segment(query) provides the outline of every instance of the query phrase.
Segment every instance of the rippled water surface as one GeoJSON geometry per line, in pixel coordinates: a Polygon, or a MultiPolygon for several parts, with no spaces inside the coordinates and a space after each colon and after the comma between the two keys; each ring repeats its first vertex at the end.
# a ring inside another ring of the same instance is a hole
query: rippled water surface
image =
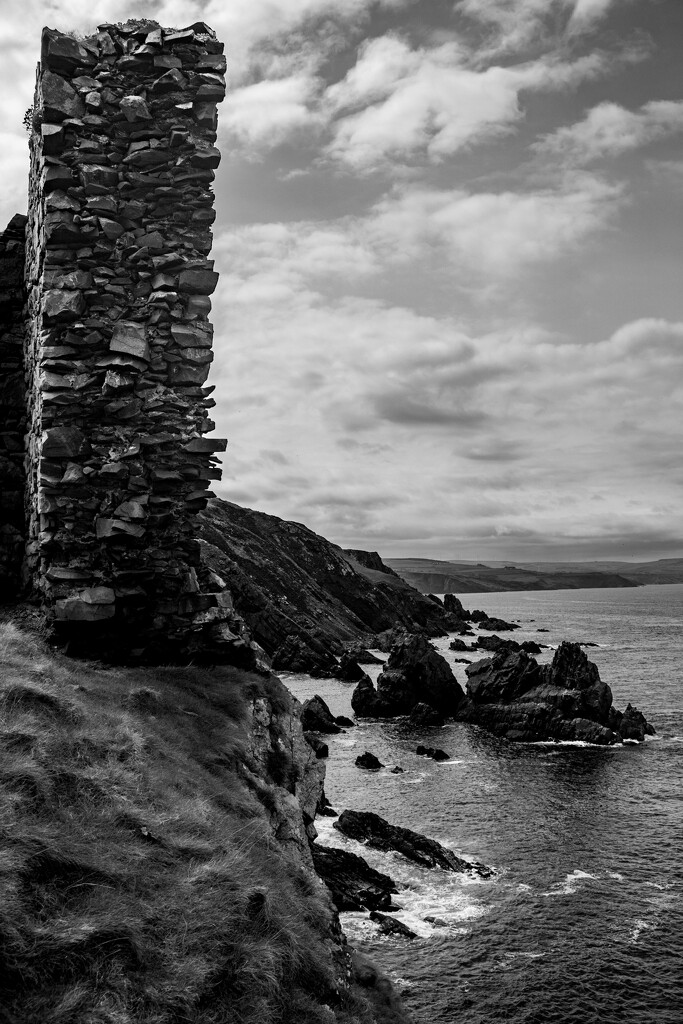
{"type": "MultiPolygon", "coordinates": [[[[366,722],[331,739],[326,791],[334,807],[376,811],[391,822],[421,831],[468,857],[493,865],[497,874],[488,881],[419,868],[394,855],[364,850],[332,829],[332,819],[321,819],[319,841],[359,851],[375,866],[391,874],[401,886],[399,917],[419,934],[415,941],[382,938],[364,914],[341,915],[350,940],[374,957],[398,983],[416,1020],[475,1024],[502,1021],[536,1024],[579,1021],[609,1024],[681,1024],[683,1014],[683,584],[635,589],[462,595],[464,604],[522,623],[515,639],[533,639],[555,646],[563,639],[598,643],[587,651],[612,689],[617,708],[634,702],[656,727],[658,736],[644,744],[604,748],[563,745],[511,745],[464,724],[417,730],[402,722],[366,722]],[[355,756],[368,748],[388,767],[375,774],[354,768],[355,756]],[[445,748],[452,760],[439,764],[414,755],[420,742],[445,748]],[[392,776],[389,769],[399,763],[406,772],[392,776]]],[[[320,692],[336,714],[350,714],[351,684],[292,675],[283,678],[300,700],[320,692]]],[[[453,664],[458,680],[465,683],[464,664],[453,664]]],[[[436,644],[446,654],[447,638],[436,644]]],[[[538,659],[550,660],[552,649],[538,659]]]]}

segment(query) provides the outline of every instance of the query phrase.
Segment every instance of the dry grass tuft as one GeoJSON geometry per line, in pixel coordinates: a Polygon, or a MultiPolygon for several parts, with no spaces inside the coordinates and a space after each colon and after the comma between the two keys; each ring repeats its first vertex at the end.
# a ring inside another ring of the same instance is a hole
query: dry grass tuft
{"type": "MultiPolygon", "coordinates": [[[[266,697],[282,711],[291,700],[280,683],[231,669],[114,669],[52,655],[41,637],[4,622],[0,624],[0,975],[3,979],[2,1020],[10,1024],[303,1024],[357,1024],[402,1019],[365,987],[338,991],[337,979],[345,961],[329,940],[334,924],[324,889],[300,866],[287,860],[272,838],[267,805],[271,782],[256,794],[235,769],[244,758],[245,728],[253,698],[266,697]]],[[[272,773],[286,786],[292,786],[292,766],[274,756],[272,773]]]]}

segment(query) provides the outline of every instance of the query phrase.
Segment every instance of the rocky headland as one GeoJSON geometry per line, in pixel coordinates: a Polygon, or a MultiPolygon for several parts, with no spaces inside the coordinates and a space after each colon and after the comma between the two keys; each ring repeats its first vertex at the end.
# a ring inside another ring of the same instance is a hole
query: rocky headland
{"type": "Polygon", "coordinates": [[[204,562],[223,578],[229,579],[235,609],[245,622],[252,637],[270,657],[275,671],[305,672],[316,676],[337,675],[344,648],[390,648],[396,630],[436,637],[456,628],[460,617],[418,592],[385,566],[375,552],[345,552],[302,524],[287,521],[215,498],[199,516],[204,562]]]}

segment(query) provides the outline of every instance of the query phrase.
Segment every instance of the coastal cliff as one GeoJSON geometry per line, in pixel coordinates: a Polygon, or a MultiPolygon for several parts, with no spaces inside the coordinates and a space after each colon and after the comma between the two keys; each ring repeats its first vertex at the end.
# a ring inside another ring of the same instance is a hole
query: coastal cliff
{"type": "Polygon", "coordinates": [[[453,624],[443,607],[421,594],[386,567],[374,552],[346,552],[300,523],[291,522],[214,498],[198,517],[203,560],[217,576],[229,580],[235,609],[246,623],[253,639],[273,658],[274,669],[297,669],[317,675],[333,672],[344,644],[370,641],[377,633],[398,627],[432,636],[444,635],[453,624]]]}
{"type": "Polygon", "coordinates": [[[327,889],[314,873],[309,848],[315,806],[322,792],[324,768],[303,737],[298,704],[277,679],[226,668],[115,669],[55,655],[40,638],[7,622],[0,625],[0,790],[6,810],[1,833],[8,862],[0,880],[0,967],[7,1020],[158,1022],[217,1019],[252,1024],[300,1020],[354,1024],[407,1022],[389,982],[347,946],[327,889]]]}

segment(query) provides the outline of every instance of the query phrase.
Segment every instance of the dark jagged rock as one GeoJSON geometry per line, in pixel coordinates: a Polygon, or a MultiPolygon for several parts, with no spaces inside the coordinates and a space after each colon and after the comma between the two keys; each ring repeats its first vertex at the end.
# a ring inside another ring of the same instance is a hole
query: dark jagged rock
{"type": "Polygon", "coordinates": [[[323,788],[318,799],[315,810],[315,816],[337,817],[339,813],[334,810],[327,797],[323,788]]]}
{"type": "Polygon", "coordinates": [[[345,649],[348,656],[360,665],[369,664],[383,664],[382,659],[373,654],[360,644],[347,644],[345,649]]]}
{"type": "Polygon", "coordinates": [[[379,925],[379,929],[381,933],[387,935],[398,936],[409,939],[416,939],[418,935],[399,920],[378,912],[372,911],[369,916],[371,920],[379,925]]]}
{"type": "Polygon", "coordinates": [[[398,892],[395,882],[389,876],[370,867],[362,857],[346,850],[320,846],[316,843],[311,843],[311,852],[316,872],[329,888],[335,905],[340,912],[359,910],[393,910],[392,896],[398,892]]]}
{"type": "Polygon", "coordinates": [[[398,643],[403,641],[410,636],[419,631],[412,631],[400,626],[382,631],[375,638],[376,648],[383,652],[390,652],[393,647],[398,643]]]}
{"type": "Polygon", "coordinates": [[[391,774],[403,774],[405,770],[400,766],[396,766],[392,769],[391,770],[391,774]]]}
{"type": "Polygon", "coordinates": [[[465,698],[464,693],[446,661],[421,634],[403,635],[393,646],[385,668],[378,678],[376,690],[369,677],[360,681],[352,696],[352,705],[356,714],[365,717],[392,717],[410,713],[418,703],[428,704],[443,716],[454,716],[465,698]]]}
{"type": "Polygon", "coordinates": [[[391,705],[384,700],[379,698],[373,682],[368,676],[364,676],[354,690],[351,699],[352,708],[359,717],[391,717],[392,713],[391,705]]]}
{"type": "Polygon", "coordinates": [[[426,596],[438,605],[443,606],[443,601],[439,596],[435,594],[430,593],[426,596]]]}
{"type": "Polygon", "coordinates": [[[335,673],[337,678],[343,681],[350,682],[358,682],[366,674],[354,658],[353,658],[346,651],[342,653],[338,667],[335,673]]]}
{"type": "Polygon", "coordinates": [[[467,691],[472,703],[466,714],[469,720],[498,735],[513,741],[575,740],[604,745],[612,744],[626,738],[642,738],[651,728],[640,713],[632,709],[622,714],[612,707],[612,695],[610,687],[600,679],[597,666],[590,662],[579,645],[564,642],[560,645],[550,665],[541,666],[524,652],[512,653],[501,652],[489,659],[474,664],[466,669],[468,677],[467,691]]]}
{"type": "Polygon", "coordinates": [[[476,649],[494,652],[517,652],[522,651],[529,654],[540,654],[545,646],[529,640],[520,643],[514,640],[507,638],[502,638],[495,635],[488,637],[480,636],[477,641],[476,645],[476,649]]]}
{"type": "Polygon", "coordinates": [[[318,759],[323,759],[329,756],[329,746],[315,734],[308,732],[304,732],[304,737],[315,753],[318,759]]]}
{"type": "Polygon", "coordinates": [[[443,603],[445,610],[454,614],[459,620],[469,620],[471,616],[469,611],[464,608],[460,600],[454,595],[454,594],[449,593],[444,594],[443,603]]]}
{"type": "Polygon", "coordinates": [[[437,761],[443,761],[450,760],[450,755],[446,753],[443,749],[419,745],[416,750],[416,754],[419,756],[425,756],[437,761]]]}
{"type": "Polygon", "coordinates": [[[390,705],[393,714],[407,714],[419,703],[427,703],[442,714],[448,716],[453,716],[464,698],[464,694],[445,659],[436,651],[423,635],[413,635],[393,646],[385,668],[377,679],[377,697],[390,705]]]}
{"type": "Polygon", "coordinates": [[[304,702],[301,715],[302,727],[307,731],[329,734],[335,734],[342,731],[324,700],[317,694],[304,702]]]}
{"type": "Polygon", "coordinates": [[[472,651],[476,650],[476,646],[467,644],[463,641],[455,637],[449,644],[449,649],[453,651],[459,652],[472,651]]]}
{"type": "Polygon", "coordinates": [[[610,726],[621,735],[622,740],[635,740],[642,743],[647,735],[655,735],[655,730],[646,720],[644,715],[629,703],[623,713],[610,708],[610,726]]]}
{"type": "Polygon", "coordinates": [[[520,628],[519,624],[511,623],[496,617],[488,617],[478,620],[479,629],[484,629],[488,631],[497,632],[512,631],[520,628]]]}
{"type": "Polygon", "coordinates": [[[503,652],[491,659],[476,662],[466,669],[468,678],[467,693],[476,705],[492,703],[510,703],[527,690],[539,685],[544,678],[538,663],[523,652],[513,653],[503,652]]]}
{"type": "Polygon", "coordinates": [[[341,716],[336,716],[335,721],[336,724],[344,729],[349,728],[353,728],[356,724],[353,720],[343,715],[339,715],[341,716]]]}
{"type": "Polygon", "coordinates": [[[274,671],[286,671],[309,674],[321,678],[329,677],[336,671],[337,663],[332,653],[316,642],[314,646],[296,634],[289,634],[275,652],[272,661],[272,667],[274,671]]]}
{"type": "Polygon", "coordinates": [[[437,842],[409,829],[391,825],[377,814],[350,810],[344,810],[333,826],[348,837],[364,843],[369,847],[385,851],[396,851],[408,859],[428,868],[438,867],[449,871],[458,872],[474,869],[483,875],[490,874],[490,870],[483,865],[468,863],[437,842]]]}
{"type": "Polygon", "coordinates": [[[410,714],[410,720],[412,724],[425,727],[438,726],[442,725],[444,721],[444,717],[434,708],[428,704],[421,702],[413,707],[410,714]]]}
{"type": "Polygon", "coordinates": [[[384,767],[384,766],[375,755],[370,752],[366,751],[362,755],[356,756],[355,765],[360,768],[367,770],[378,770],[384,767]]]}

